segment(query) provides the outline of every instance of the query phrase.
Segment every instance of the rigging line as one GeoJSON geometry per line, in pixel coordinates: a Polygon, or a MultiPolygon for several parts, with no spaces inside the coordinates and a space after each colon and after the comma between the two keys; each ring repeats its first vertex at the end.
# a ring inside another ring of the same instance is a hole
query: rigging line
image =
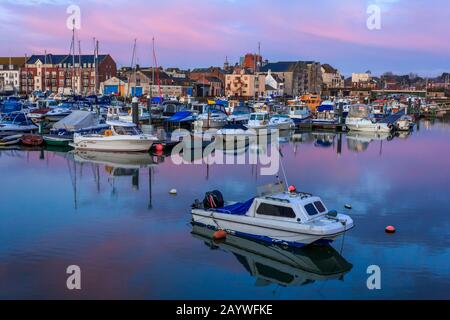
{"type": "Polygon", "coordinates": [[[286,188],[290,187],[289,186],[285,170],[284,165],[282,160],[283,156],[282,152],[281,151],[281,147],[278,148],[278,149],[280,156],[280,161],[279,161],[281,166],[283,175],[285,180],[286,188]]]}

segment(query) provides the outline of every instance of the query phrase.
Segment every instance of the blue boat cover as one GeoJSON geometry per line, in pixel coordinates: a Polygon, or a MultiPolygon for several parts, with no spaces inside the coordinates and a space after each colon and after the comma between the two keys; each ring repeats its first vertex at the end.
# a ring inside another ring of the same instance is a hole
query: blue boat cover
{"type": "Polygon", "coordinates": [[[191,116],[192,115],[191,111],[182,111],[175,113],[173,116],[165,121],[169,122],[179,122],[186,118],[191,116]]]}
{"type": "Polygon", "coordinates": [[[318,107],[317,110],[318,112],[331,111],[333,110],[333,106],[331,105],[322,105],[318,107]]]}
{"type": "Polygon", "coordinates": [[[161,97],[152,97],[151,102],[151,103],[158,104],[163,102],[165,100],[161,97]]]}
{"type": "Polygon", "coordinates": [[[237,215],[245,215],[251,206],[254,200],[254,198],[251,199],[245,202],[241,202],[231,205],[220,208],[214,209],[215,212],[226,214],[237,215]]]}

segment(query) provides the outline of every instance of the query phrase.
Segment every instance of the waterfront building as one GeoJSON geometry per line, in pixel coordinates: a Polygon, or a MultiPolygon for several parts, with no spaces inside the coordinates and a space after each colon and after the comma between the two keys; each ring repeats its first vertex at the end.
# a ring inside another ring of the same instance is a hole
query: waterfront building
{"type": "Polygon", "coordinates": [[[126,96],[126,94],[129,88],[128,85],[128,79],[127,79],[123,77],[117,76],[109,79],[105,81],[100,84],[100,93],[106,95],[110,95],[112,94],[122,96],[126,96]]]}
{"type": "Polygon", "coordinates": [[[253,74],[248,70],[242,69],[239,73],[227,74],[225,78],[225,92],[226,96],[230,97],[257,98],[265,95],[265,83],[266,75],[261,73],[262,74],[253,74]]]}
{"type": "Polygon", "coordinates": [[[344,81],[339,71],[328,64],[322,64],[321,66],[322,76],[322,80],[324,87],[329,88],[340,88],[344,87],[344,81]]]}
{"type": "Polygon", "coordinates": [[[284,94],[284,82],[278,75],[274,74],[269,70],[265,77],[265,95],[268,96],[283,96],[284,94]]]}
{"type": "Polygon", "coordinates": [[[320,63],[312,61],[282,61],[284,62],[269,63],[261,67],[261,72],[267,72],[271,69],[271,73],[277,75],[284,83],[284,94],[291,96],[300,96],[307,93],[316,94],[321,94],[322,78],[322,73],[320,63]]]}
{"type": "Polygon", "coordinates": [[[100,84],[116,75],[117,71],[115,62],[110,55],[81,55],[77,56],[67,55],[58,55],[49,54],[45,55],[32,55],[21,70],[20,92],[29,93],[33,91],[48,91],[66,94],[91,94],[98,91],[100,84]]]}
{"type": "Polygon", "coordinates": [[[16,93],[20,91],[20,69],[25,65],[26,57],[0,57],[0,94],[12,93],[16,93]]]}

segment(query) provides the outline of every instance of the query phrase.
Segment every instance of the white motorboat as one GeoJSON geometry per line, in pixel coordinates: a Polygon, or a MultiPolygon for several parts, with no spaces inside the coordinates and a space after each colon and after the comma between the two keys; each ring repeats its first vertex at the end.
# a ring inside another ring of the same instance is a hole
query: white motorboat
{"type": "Polygon", "coordinates": [[[233,235],[252,238],[273,243],[297,247],[319,242],[329,243],[353,227],[353,221],[349,216],[328,210],[319,197],[293,190],[289,192],[280,191],[280,184],[276,184],[277,191],[263,192],[257,197],[241,203],[232,202],[224,203],[222,195],[219,191],[207,192],[203,202],[196,200],[192,207],[192,215],[193,223],[202,225],[219,230],[224,230],[228,233],[233,235]]]}
{"type": "Polygon", "coordinates": [[[316,110],[316,117],[312,121],[313,124],[332,124],[337,123],[337,121],[334,108],[334,104],[330,101],[324,101],[316,110]]]}
{"type": "Polygon", "coordinates": [[[347,261],[330,245],[316,245],[300,248],[285,247],[274,245],[267,245],[265,242],[255,241],[251,239],[228,235],[226,239],[222,241],[215,241],[213,238],[214,231],[208,228],[193,224],[192,233],[193,237],[203,241],[208,247],[213,248],[219,247],[225,251],[233,254],[243,266],[245,270],[257,279],[255,285],[260,286],[264,286],[274,284],[285,286],[301,286],[311,284],[317,281],[342,280],[344,275],[352,269],[353,265],[347,261]]]}
{"type": "Polygon", "coordinates": [[[248,123],[251,113],[255,111],[252,107],[244,106],[238,106],[233,109],[233,110],[232,114],[228,117],[228,121],[231,123],[244,124],[248,123]]]}
{"type": "Polygon", "coordinates": [[[250,129],[267,129],[269,125],[269,119],[270,117],[268,112],[255,112],[257,113],[252,113],[248,122],[245,126],[250,129]]]}
{"type": "Polygon", "coordinates": [[[116,121],[108,121],[107,123],[110,127],[110,129],[105,131],[103,135],[99,134],[90,134],[86,135],[74,134],[74,142],[72,145],[75,149],[80,150],[106,151],[129,152],[145,152],[149,150],[154,142],[158,139],[151,135],[144,134],[139,130],[135,124],[126,122],[116,121]]]}
{"type": "Polygon", "coordinates": [[[295,128],[295,122],[287,115],[281,114],[271,115],[268,125],[268,127],[272,129],[285,130],[290,130],[295,128]]]}
{"type": "Polygon", "coordinates": [[[414,126],[415,125],[414,120],[411,116],[407,115],[403,115],[399,120],[394,123],[396,129],[400,131],[410,131],[414,126]]]}
{"type": "Polygon", "coordinates": [[[345,123],[349,130],[359,131],[376,132],[386,132],[388,133],[392,131],[393,127],[391,124],[384,122],[378,120],[371,116],[370,106],[365,105],[361,104],[351,105],[350,110],[345,123]]]}
{"type": "Polygon", "coordinates": [[[198,128],[220,128],[224,126],[224,125],[228,123],[228,116],[225,109],[224,105],[213,104],[215,105],[208,105],[204,107],[203,113],[199,114],[196,121],[195,120],[194,126],[198,128]]]}
{"type": "Polygon", "coordinates": [[[299,123],[303,122],[308,119],[312,116],[311,112],[309,108],[306,104],[302,103],[298,103],[289,106],[289,116],[295,123],[299,123]]]}
{"type": "Polygon", "coordinates": [[[31,122],[32,121],[27,117],[25,113],[21,112],[14,112],[3,116],[0,121],[0,136],[7,136],[14,135],[22,133],[31,133],[39,128],[31,122]]]}
{"type": "Polygon", "coordinates": [[[66,117],[72,113],[72,110],[68,107],[58,107],[52,109],[45,114],[45,118],[49,121],[52,122],[56,122],[66,117]]]}

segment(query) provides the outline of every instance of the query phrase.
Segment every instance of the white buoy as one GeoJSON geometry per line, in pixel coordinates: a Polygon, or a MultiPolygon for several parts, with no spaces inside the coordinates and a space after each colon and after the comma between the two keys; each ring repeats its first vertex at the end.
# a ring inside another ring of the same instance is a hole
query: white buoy
{"type": "Polygon", "coordinates": [[[345,207],[347,209],[352,209],[352,206],[350,204],[346,204],[345,207]]]}
{"type": "Polygon", "coordinates": [[[176,195],[177,194],[177,190],[176,189],[172,189],[168,192],[172,195],[176,195]]]}

